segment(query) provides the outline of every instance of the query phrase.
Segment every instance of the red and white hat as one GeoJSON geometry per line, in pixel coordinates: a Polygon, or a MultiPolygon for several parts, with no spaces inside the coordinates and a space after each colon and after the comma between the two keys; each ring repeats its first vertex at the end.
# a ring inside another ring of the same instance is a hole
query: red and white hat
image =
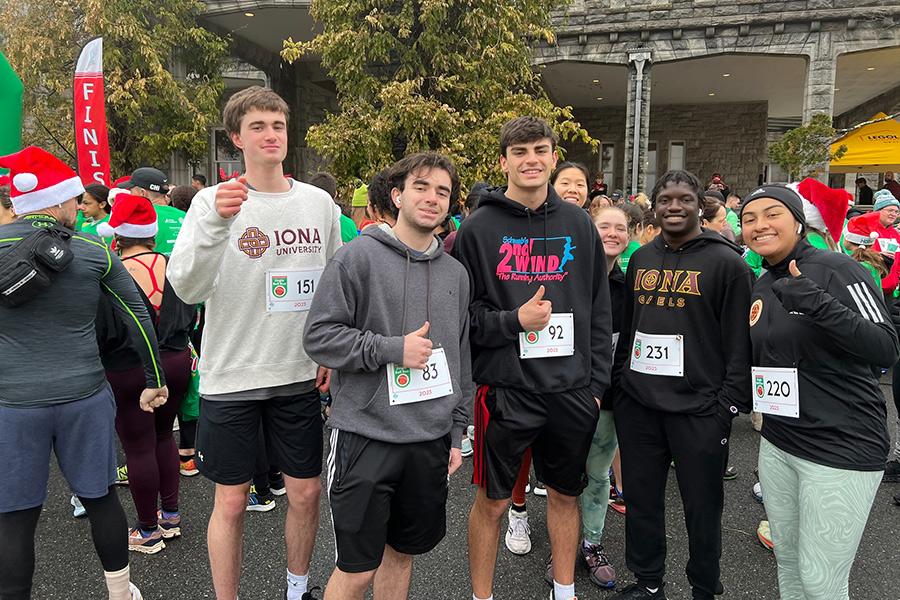
{"type": "Polygon", "coordinates": [[[799,182],[786,185],[795,191],[803,201],[804,214],[806,218],[808,226],[829,234],[836,244],[839,241],[847,211],[852,204],[852,195],[845,190],[832,188],[814,178],[806,178],[799,182]]]}
{"type": "Polygon", "coordinates": [[[870,212],[863,215],[856,216],[848,221],[846,230],[844,234],[844,240],[855,245],[866,247],[870,247],[874,246],[878,236],[877,230],[880,226],[880,214],[877,212],[870,212]]]}
{"type": "Polygon", "coordinates": [[[81,180],[70,167],[48,152],[35,146],[30,146],[18,152],[0,158],[0,166],[9,169],[11,178],[10,197],[16,213],[21,215],[58,205],[82,194],[84,190],[81,180]]]}
{"type": "Polygon", "coordinates": [[[121,193],[117,196],[108,222],[98,225],[97,234],[102,237],[110,237],[114,234],[124,237],[135,238],[152,238],[158,233],[157,215],[152,203],[146,198],[126,193],[121,193]]]}

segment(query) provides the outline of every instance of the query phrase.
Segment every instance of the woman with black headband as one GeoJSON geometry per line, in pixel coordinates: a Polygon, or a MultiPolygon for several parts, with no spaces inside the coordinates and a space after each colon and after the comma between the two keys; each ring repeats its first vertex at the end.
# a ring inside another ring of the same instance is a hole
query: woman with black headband
{"type": "Polygon", "coordinates": [[[847,600],[849,574],[884,468],[889,445],[885,401],[879,388],[880,368],[895,364],[900,346],[881,294],[869,273],[858,263],[843,254],[816,249],[804,239],[805,221],[801,198],[785,186],[769,185],[751,192],[742,203],[740,215],[744,241],[763,258],[767,272],[754,284],[750,314],[750,330],[753,349],[752,381],[755,410],[765,414],[759,456],[759,472],[777,560],[780,597],[784,600],[847,600]]]}

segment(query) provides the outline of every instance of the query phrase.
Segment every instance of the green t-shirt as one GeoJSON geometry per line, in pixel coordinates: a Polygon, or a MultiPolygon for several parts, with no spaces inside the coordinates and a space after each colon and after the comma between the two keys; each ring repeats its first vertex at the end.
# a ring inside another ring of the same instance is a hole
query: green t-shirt
{"type": "Polygon", "coordinates": [[[739,219],[737,213],[731,209],[726,208],[726,220],[733,232],[735,236],[740,236],[741,230],[739,219]]]}
{"type": "Polygon", "coordinates": [[[627,269],[631,257],[636,250],[641,247],[640,243],[634,240],[631,240],[628,245],[626,249],[619,258],[620,267],[624,273],[627,273],[627,269]]]}
{"type": "Polygon", "coordinates": [[[343,243],[345,244],[358,237],[358,233],[355,222],[350,218],[345,215],[341,214],[340,222],[341,228],[341,238],[343,243]]]}
{"type": "Polygon", "coordinates": [[[745,252],[743,257],[745,261],[750,267],[757,279],[761,276],[763,260],[761,256],[748,248],[745,252]]]}
{"type": "Polygon", "coordinates": [[[155,238],[156,242],[155,251],[166,255],[170,255],[174,246],[175,241],[182,226],[186,213],[174,207],[162,205],[153,205],[157,215],[158,225],[158,232],[155,238]]]}
{"type": "Polygon", "coordinates": [[[881,289],[882,278],[878,271],[874,266],[867,262],[864,261],[859,263],[871,274],[877,285],[878,289],[881,289]]]}
{"type": "MultiPolygon", "coordinates": [[[[92,219],[86,218],[82,219],[80,226],[76,225],[77,230],[100,237],[97,231],[98,226],[102,223],[108,222],[111,216],[107,214],[104,218],[95,221],[92,219]]],[[[112,239],[111,237],[102,237],[102,239],[106,245],[111,247],[112,239]]]]}

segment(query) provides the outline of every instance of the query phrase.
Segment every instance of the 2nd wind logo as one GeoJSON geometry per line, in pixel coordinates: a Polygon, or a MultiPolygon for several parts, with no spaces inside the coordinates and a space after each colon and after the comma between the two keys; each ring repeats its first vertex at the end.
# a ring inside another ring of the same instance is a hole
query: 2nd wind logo
{"type": "Polygon", "coordinates": [[[562,281],[568,274],[565,265],[575,260],[573,252],[577,247],[573,245],[571,236],[565,236],[542,238],[515,237],[504,236],[499,249],[500,260],[496,269],[496,276],[502,281],[544,282],[553,281],[562,281]]]}

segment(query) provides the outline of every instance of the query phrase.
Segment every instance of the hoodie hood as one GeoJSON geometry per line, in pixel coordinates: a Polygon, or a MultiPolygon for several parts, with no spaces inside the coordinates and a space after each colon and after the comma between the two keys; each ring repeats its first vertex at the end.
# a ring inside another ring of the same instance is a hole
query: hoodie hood
{"type": "Polygon", "coordinates": [[[693,239],[685,243],[677,249],[671,248],[666,242],[662,234],[659,235],[653,240],[652,245],[661,252],[668,253],[691,253],[699,251],[707,247],[711,244],[721,244],[732,250],[740,256],[743,256],[743,250],[734,243],[728,240],[718,233],[707,229],[702,229],[700,235],[693,239]]]}
{"type": "Polygon", "coordinates": [[[437,237],[433,237],[432,243],[424,253],[420,253],[410,248],[399,239],[393,230],[389,225],[383,223],[375,227],[367,227],[359,237],[370,236],[402,256],[407,257],[412,261],[429,261],[434,260],[444,253],[442,245],[437,237]]]}
{"type": "Polygon", "coordinates": [[[507,197],[506,192],[509,186],[502,186],[491,188],[485,191],[482,196],[479,203],[479,207],[490,205],[497,206],[512,214],[527,218],[531,215],[538,213],[544,213],[551,214],[557,210],[562,200],[556,192],[552,185],[548,185],[548,193],[546,201],[539,207],[533,210],[507,197]]]}

